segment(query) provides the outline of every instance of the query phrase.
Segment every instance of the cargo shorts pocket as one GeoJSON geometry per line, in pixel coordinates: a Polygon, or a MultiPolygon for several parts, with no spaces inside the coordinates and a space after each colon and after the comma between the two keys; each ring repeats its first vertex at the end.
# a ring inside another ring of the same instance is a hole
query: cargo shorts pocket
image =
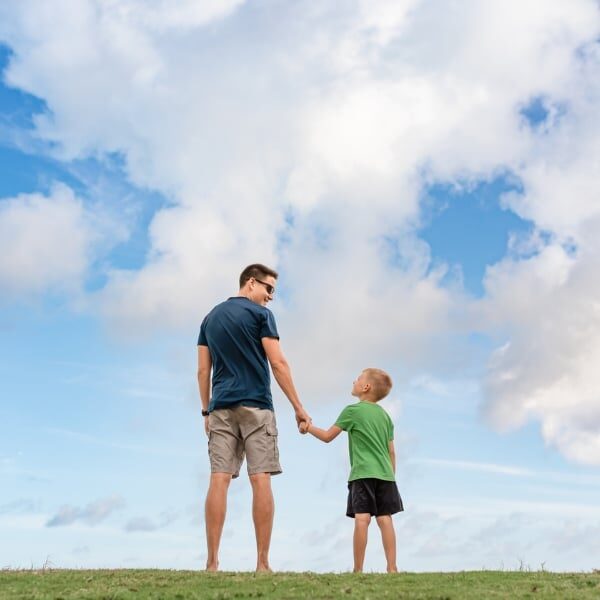
{"type": "Polygon", "coordinates": [[[207,438],[207,447],[209,459],[213,458],[212,457],[213,452],[212,451],[212,443],[211,445],[212,437],[212,431],[209,430],[209,432],[207,438]]]}
{"type": "Polygon", "coordinates": [[[273,453],[273,457],[275,460],[279,460],[278,441],[278,431],[276,426],[273,422],[265,425],[265,429],[269,443],[269,447],[272,448],[273,453]]]}

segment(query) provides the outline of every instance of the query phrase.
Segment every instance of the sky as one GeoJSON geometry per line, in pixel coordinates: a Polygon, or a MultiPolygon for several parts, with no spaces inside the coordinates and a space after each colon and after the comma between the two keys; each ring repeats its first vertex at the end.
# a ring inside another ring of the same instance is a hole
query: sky
{"type": "MultiPolygon", "coordinates": [[[[203,504],[210,470],[196,379],[196,342],[201,319],[217,303],[237,293],[238,274],[248,263],[263,262],[281,273],[272,309],[300,396],[315,424],[328,428],[351,398],[352,381],[365,366],[386,369],[395,385],[382,405],[394,418],[398,484],[406,511],[395,516],[400,570],[529,569],[584,571],[600,567],[600,241],[600,7],[596,0],[472,0],[268,1],[222,0],[24,0],[0,3],[0,566],[4,568],[57,567],[202,569],[205,561],[203,504]]],[[[345,435],[328,445],[297,433],[290,404],[273,384],[283,474],[273,478],[276,511],[270,561],[275,571],[349,571],[353,522],[344,516],[349,465],[345,435]]],[[[244,472],[231,486],[220,560],[223,570],[253,570],[255,562],[249,482],[244,472]]],[[[386,570],[378,532],[372,529],[365,564],[366,571],[386,570]]]]}

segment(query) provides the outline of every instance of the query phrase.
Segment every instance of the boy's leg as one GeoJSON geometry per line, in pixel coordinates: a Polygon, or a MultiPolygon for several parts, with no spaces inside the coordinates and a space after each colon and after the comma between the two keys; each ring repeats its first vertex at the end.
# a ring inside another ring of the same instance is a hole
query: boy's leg
{"type": "Polygon", "coordinates": [[[354,556],[354,572],[362,572],[368,536],[368,529],[371,519],[371,515],[368,513],[355,513],[355,525],[353,542],[354,556]]]}
{"type": "Polygon", "coordinates": [[[387,573],[397,572],[396,559],[396,538],[391,515],[376,516],[376,520],[381,532],[382,539],[387,565],[387,573]]]}
{"type": "Polygon", "coordinates": [[[228,473],[212,473],[211,477],[205,505],[205,516],[207,547],[207,556],[206,571],[216,571],[218,568],[218,553],[226,512],[227,496],[228,488],[232,478],[232,474],[228,473]]]}
{"type": "Polygon", "coordinates": [[[257,562],[256,571],[271,571],[268,558],[273,524],[274,510],[274,501],[271,488],[271,477],[270,473],[258,473],[249,476],[251,482],[253,493],[253,518],[255,530],[257,549],[257,562]]]}

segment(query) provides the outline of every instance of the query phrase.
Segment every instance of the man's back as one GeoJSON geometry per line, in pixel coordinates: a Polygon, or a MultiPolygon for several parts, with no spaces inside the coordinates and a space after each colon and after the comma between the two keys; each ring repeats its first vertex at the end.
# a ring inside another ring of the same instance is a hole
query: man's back
{"type": "Polygon", "coordinates": [[[226,408],[239,403],[245,405],[272,409],[269,367],[261,341],[263,337],[279,338],[274,318],[270,310],[244,297],[239,296],[230,298],[214,307],[202,322],[197,345],[208,346],[213,363],[212,396],[209,407],[210,411],[220,408],[226,408]]]}

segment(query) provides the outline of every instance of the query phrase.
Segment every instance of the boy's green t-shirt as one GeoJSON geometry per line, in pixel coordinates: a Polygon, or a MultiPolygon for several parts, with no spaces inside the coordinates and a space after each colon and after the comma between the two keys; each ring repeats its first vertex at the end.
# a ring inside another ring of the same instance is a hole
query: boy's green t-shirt
{"type": "Polygon", "coordinates": [[[364,401],[345,407],[334,424],[348,433],[351,470],[348,481],[365,478],[375,478],[390,481],[395,481],[389,450],[389,442],[393,440],[393,422],[385,410],[376,404],[364,401]]]}

